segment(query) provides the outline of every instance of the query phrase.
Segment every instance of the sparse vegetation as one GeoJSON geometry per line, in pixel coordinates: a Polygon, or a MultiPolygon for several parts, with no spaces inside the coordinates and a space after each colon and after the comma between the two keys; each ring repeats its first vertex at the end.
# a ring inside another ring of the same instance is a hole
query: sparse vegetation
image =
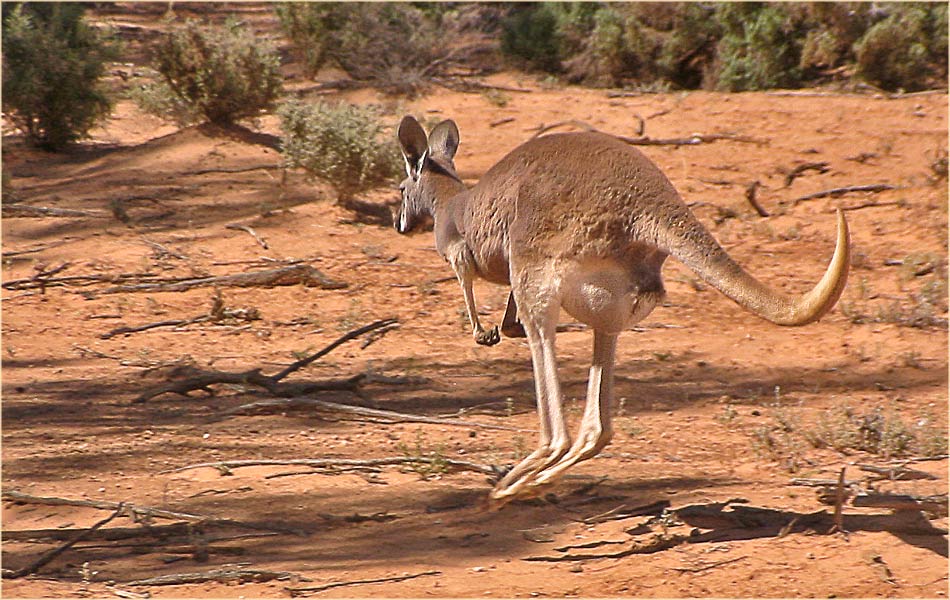
{"type": "Polygon", "coordinates": [[[447,39],[440,27],[443,10],[427,10],[410,3],[349,3],[345,2],[311,3],[280,3],[276,8],[283,30],[294,45],[295,51],[304,63],[308,74],[312,75],[328,63],[336,64],[355,80],[370,82],[386,92],[412,96],[423,90],[427,78],[435,73],[439,61],[448,55],[447,39]]]}
{"type": "Polygon", "coordinates": [[[306,104],[296,100],[280,106],[278,113],[281,117],[282,145],[285,160],[289,166],[302,168],[310,175],[327,183],[335,189],[338,202],[344,203],[360,193],[376,187],[394,183],[402,169],[402,161],[390,128],[383,124],[378,111],[372,107],[347,104],[306,104]]]}
{"type": "Polygon", "coordinates": [[[90,129],[110,113],[112,104],[101,81],[106,69],[106,62],[116,55],[117,48],[101,34],[86,25],[83,17],[84,7],[81,3],[3,3],[2,50],[3,56],[2,97],[3,111],[31,142],[42,148],[54,151],[87,136],[90,129]]]}
{"type": "Polygon", "coordinates": [[[501,50],[516,66],[564,75],[570,82],[612,86],[645,86],[661,82],[680,88],[703,88],[735,91],[805,86],[853,76],[888,90],[914,90],[944,84],[947,71],[947,6],[937,3],[880,4],[828,3],[659,3],[638,3],[525,3],[512,7],[502,21],[501,50]]]}
{"type": "Polygon", "coordinates": [[[411,447],[403,441],[396,445],[398,449],[406,458],[425,459],[425,461],[409,463],[407,468],[420,475],[424,479],[429,479],[437,477],[448,472],[448,463],[446,459],[443,444],[437,444],[434,449],[427,449],[428,443],[425,433],[421,430],[417,430],[414,443],[411,447]]]}
{"type": "Polygon", "coordinates": [[[203,121],[224,125],[230,124],[244,118],[255,117],[273,106],[280,92],[282,81],[279,70],[279,57],[273,45],[236,20],[230,20],[221,28],[205,27],[194,21],[172,26],[156,47],[155,67],[160,76],[159,80],[146,86],[133,94],[143,110],[185,125],[203,121]]]}
{"type": "Polygon", "coordinates": [[[787,408],[777,408],[771,415],[773,422],[757,426],[751,433],[753,447],[761,455],[780,462],[791,472],[797,471],[805,461],[803,453],[807,447],[831,449],[843,453],[863,452],[888,458],[911,456],[931,457],[947,454],[947,433],[931,415],[925,414],[909,422],[895,412],[876,407],[857,409],[846,403],[818,412],[814,419],[804,419],[801,409],[794,412],[787,408]]]}

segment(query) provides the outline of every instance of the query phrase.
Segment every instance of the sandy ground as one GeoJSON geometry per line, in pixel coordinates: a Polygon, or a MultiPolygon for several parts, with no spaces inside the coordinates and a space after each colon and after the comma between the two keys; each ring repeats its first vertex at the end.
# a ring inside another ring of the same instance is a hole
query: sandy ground
{"type": "MultiPolygon", "coordinates": [[[[110,596],[128,592],[170,597],[287,597],[287,588],[434,572],[407,580],[343,586],[312,594],[321,597],[534,597],[543,596],[946,597],[947,587],[947,517],[908,519],[884,509],[847,507],[849,535],[792,527],[786,536],[754,528],[698,525],[695,534],[720,533],[647,554],[547,562],[524,558],[614,552],[692,529],[643,516],[605,521],[590,517],[665,500],[676,507],[738,498],[791,515],[822,510],[813,489],[789,485],[792,477],[835,478],[845,465],[848,478],[869,483],[857,464],[890,465],[890,457],[812,447],[805,438],[821,419],[848,405],[862,413],[877,408],[914,428],[920,438],[947,428],[946,276],[947,190],[929,166],[947,144],[947,94],[908,97],[690,93],[611,97],[603,90],[546,87],[529,78],[502,74],[489,81],[531,90],[505,93],[508,103],[436,88],[420,99],[396,103],[366,90],[333,96],[356,102],[379,102],[394,123],[404,113],[457,120],[463,140],[455,163],[469,183],[544,124],[576,119],[617,135],[635,135],[639,115],[654,138],[730,132],[762,140],[645,148],[732,256],[762,280],[791,294],[807,290],[820,277],[834,244],[834,208],[847,208],[856,260],[840,306],[816,325],[791,329],[775,327],[747,313],[673,261],[664,269],[669,300],[620,341],[614,442],[601,456],[577,467],[542,499],[514,503],[495,513],[484,507],[490,483],[482,472],[401,467],[335,471],[276,466],[171,471],[195,463],[233,459],[440,457],[504,467],[531,449],[536,440],[532,376],[526,343],[508,338],[491,348],[476,346],[466,331],[462,299],[428,233],[405,238],[334,205],[326,188],[280,166],[280,156],[255,135],[198,128],[177,131],[124,101],[91,141],[61,156],[33,151],[11,132],[4,136],[4,167],[10,171],[16,201],[28,205],[88,211],[89,216],[2,219],[4,283],[67,265],[52,277],[91,276],[41,288],[3,289],[3,489],[39,496],[120,502],[255,524],[257,529],[200,525],[187,534],[80,542],[28,577],[2,581],[5,597],[110,596]],[[494,429],[468,424],[381,423],[303,407],[258,414],[228,414],[239,405],[274,397],[249,384],[218,385],[214,394],[161,395],[141,404],[133,402],[144,390],[186,377],[189,369],[276,372],[357,327],[391,316],[400,324],[368,346],[352,340],[286,380],[310,382],[374,374],[360,389],[314,393],[310,398],[510,428],[494,429]],[[235,274],[279,266],[296,258],[348,287],[220,287],[226,308],[259,310],[261,320],[201,322],[102,338],[114,328],[207,315],[215,290],[107,292],[123,280],[235,274]],[[129,586],[134,580],[222,567],[292,573],[281,580],[129,586]],[[898,189],[792,202],[797,197],[834,187],[888,183],[898,189]],[[758,200],[773,216],[760,218],[745,200],[745,187],[759,180],[758,200]],[[785,175],[799,164],[828,162],[827,172],[809,170],[786,187],[785,175]],[[932,307],[921,299],[936,288],[943,301],[932,307]],[[564,551],[563,547],[599,541],[616,544],[564,551]],[[269,247],[264,247],[233,223],[250,227],[269,247]],[[935,324],[906,326],[916,314],[935,324]]],[[[105,509],[11,502],[3,505],[3,567],[20,569],[63,541],[30,542],[9,531],[87,528],[111,513],[105,509]]],[[[557,337],[570,422],[580,420],[589,358],[590,332],[568,330],[557,337]]],[[[876,482],[877,489],[917,495],[947,494],[946,459],[911,464],[934,478],[876,482]]],[[[508,290],[479,283],[476,298],[487,322],[499,322],[508,290]]],[[[396,200],[394,189],[364,196],[377,204],[396,200]]],[[[278,134],[276,119],[253,124],[255,132],[278,134]]],[[[131,519],[119,516],[104,528],[132,527],[131,519]]],[[[174,522],[153,516],[155,527],[174,522]]]]}

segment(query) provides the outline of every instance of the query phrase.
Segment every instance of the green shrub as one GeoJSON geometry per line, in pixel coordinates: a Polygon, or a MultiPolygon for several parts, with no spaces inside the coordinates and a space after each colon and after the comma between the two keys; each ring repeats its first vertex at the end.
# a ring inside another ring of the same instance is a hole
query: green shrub
{"type": "Polygon", "coordinates": [[[292,167],[301,167],[314,177],[326,182],[336,191],[338,202],[343,203],[364,191],[395,182],[404,166],[391,129],[381,124],[378,111],[372,108],[354,105],[321,103],[313,105],[292,101],[281,106],[277,112],[281,116],[282,146],[286,163],[292,167]]]}
{"type": "Polygon", "coordinates": [[[426,79],[435,73],[437,63],[448,54],[448,37],[441,29],[443,10],[425,9],[406,3],[318,3],[283,3],[276,8],[283,29],[303,61],[308,74],[313,75],[329,61],[336,63],[353,79],[370,82],[388,93],[414,95],[424,87],[426,79]]]}
{"type": "Polygon", "coordinates": [[[162,80],[143,89],[137,95],[142,108],[166,118],[172,118],[183,124],[205,120],[217,124],[230,124],[242,118],[253,117],[272,107],[281,89],[278,54],[271,43],[264,41],[237,21],[229,20],[222,28],[205,29],[193,20],[172,28],[157,45],[155,66],[162,80]]]}
{"type": "Polygon", "coordinates": [[[335,37],[345,26],[357,9],[351,3],[329,2],[288,2],[275,5],[275,11],[283,31],[293,44],[293,52],[303,64],[307,75],[312,77],[322,68],[330,57],[332,48],[335,42],[335,37]]]}
{"type": "Polygon", "coordinates": [[[913,6],[897,8],[885,19],[873,25],[861,39],[853,45],[857,64],[857,76],[873,84],[889,90],[903,89],[908,90],[918,90],[926,87],[930,73],[928,67],[930,58],[927,45],[928,37],[926,29],[927,13],[924,9],[913,6]]]}
{"type": "Polygon", "coordinates": [[[69,143],[87,136],[90,129],[111,111],[111,102],[100,82],[107,60],[114,58],[117,49],[83,22],[83,5],[74,3],[25,3],[17,5],[3,4],[3,51],[2,101],[3,109],[17,127],[35,144],[49,150],[57,150],[69,143]]]}
{"type": "Polygon", "coordinates": [[[720,40],[717,49],[720,66],[717,76],[716,88],[735,91],[796,87],[801,83],[800,55],[801,35],[791,14],[793,5],[748,2],[750,3],[726,3],[717,7],[716,17],[723,28],[723,36],[720,40]]]}
{"type": "Polygon", "coordinates": [[[548,4],[525,3],[514,7],[503,21],[500,46],[503,54],[512,58],[526,68],[552,73],[560,72],[562,55],[561,46],[563,35],[559,32],[557,16],[548,4]]]}

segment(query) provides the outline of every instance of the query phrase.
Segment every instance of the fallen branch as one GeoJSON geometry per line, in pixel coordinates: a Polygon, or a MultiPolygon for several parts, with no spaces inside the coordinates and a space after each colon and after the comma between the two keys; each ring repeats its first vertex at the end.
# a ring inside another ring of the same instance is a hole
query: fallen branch
{"type": "Polygon", "coordinates": [[[145,279],[157,282],[169,282],[182,281],[182,278],[160,279],[152,279],[157,277],[156,273],[128,273],[109,275],[80,275],[60,277],[48,277],[49,274],[7,281],[2,284],[2,288],[15,290],[45,287],[57,287],[70,285],[83,286],[98,283],[114,283],[120,281],[136,281],[145,279]]]}
{"type": "Polygon", "coordinates": [[[12,579],[19,578],[34,573],[73,546],[87,538],[96,531],[119,516],[125,514],[125,506],[120,503],[112,514],[106,518],[99,521],[89,528],[81,530],[64,544],[45,553],[32,563],[30,565],[14,571],[3,571],[3,578],[12,579]]]}
{"type": "Polygon", "coordinates": [[[4,530],[1,537],[5,541],[66,541],[82,532],[89,533],[83,540],[114,541],[153,536],[154,537],[165,537],[189,535],[194,531],[195,524],[191,522],[177,522],[165,525],[154,525],[131,527],[115,527],[92,532],[88,528],[80,529],[62,529],[4,530]]]}
{"type": "Polygon", "coordinates": [[[220,322],[226,319],[245,321],[252,321],[261,319],[260,314],[256,308],[238,309],[232,309],[226,308],[220,292],[214,296],[213,304],[210,313],[186,319],[167,320],[135,326],[122,326],[100,335],[100,339],[109,339],[117,335],[140,332],[160,327],[181,326],[203,322],[220,322]]]}
{"type": "Polygon", "coordinates": [[[902,207],[906,205],[906,202],[902,200],[886,202],[878,202],[874,200],[867,202],[852,206],[841,207],[840,210],[846,212],[851,211],[862,210],[866,208],[886,207],[893,206],[902,207]]]}
{"type": "Polygon", "coordinates": [[[265,250],[269,249],[267,242],[258,235],[254,229],[249,226],[238,224],[227,224],[225,229],[237,230],[244,231],[253,237],[258,244],[265,250]]]}
{"type": "MultiPolygon", "coordinates": [[[[731,133],[700,134],[696,133],[684,138],[655,139],[648,136],[631,137],[619,136],[606,133],[630,145],[671,145],[675,146],[690,145],[696,145],[723,140],[752,143],[760,145],[768,144],[770,140],[731,133]]],[[[590,132],[601,132],[588,123],[576,120],[568,120],[548,125],[540,125],[533,137],[538,137],[553,129],[566,126],[572,126],[590,132]]]]}
{"type": "Polygon", "coordinates": [[[34,206],[15,203],[14,204],[4,203],[0,207],[3,217],[85,217],[106,218],[110,215],[101,211],[89,211],[48,207],[34,206]]]}
{"type": "Polygon", "coordinates": [[[35,253],[66,244],[75,240],[75,238],[67,238],[52,242],[38,245],[27,249],[6,251],[2,252],[2,258],[5,259],[23,255],[35,253]]]}
{"type": "Polygon", "coordinates": [[[795,179],[803,175],[806,171],[813,170],[817,171],[821,174],[823,174],[830,170],[829,162],[821,161],[823,162],[812,162],[800,164],[787,173],[785,177],[784,187],[789,187],[795,179]]]}
{"type": "Polygon", "coordinates": [[[227,472],[231,469],[252,466],[306,466],[315,468],[338,467],[366,467],[387,466],[409,464],[419,464],[442,465],[460,470],[465,470],[477,472],[489,475],[497,475],[499,471],[495,467],[471,462],[439,457],[409,457],[405,456],[370,459],[264,459],[229,460],[193,464],[159,472],[158,474],[176,473],[199,468],[214,468],[222,472],[227,472]]]}
{"type": "Polygon", "coordinates": [[[871,184],[867,185],[861,185],[841,187],[825,190],[799,197],[791,201],[793,207],[802,202],[830,196],[837,197],[848,193],[861,192],[869,192],[874,193],[891,190],[898,189],[897,186],[886,184],[871,184]]]}
{"type": "Polygon", "coordinates": [[[853,507],[886,508],[898,511],[922,511],[944,517],[948,515],[948,495],[941,495],[921,497],[912,495],[879,493],[857,494],[852,501],[853,507]]]}
{"type": "MultiPolygon", "coordinates": [[[[141,586],[177,585],[210,582],[262,582],[274,580],[284,580],[300,576],[291,572],[238,568],[221,568],[200,572],[193,572],[165,575],[128,582],[122,585],[141,586]]],[[[309,581],[309,579],[301,578],[303,580],[309,581]]]]}
{"type": "Polygon", "coordinates": [[[698,567],[672,567],[673,571],[695,573],[706,571],[714,568],[746,559],[747,555],[711,563],[698,567]]]}
{"type": "Polygon", "coordinates": [[[172,283],[146,283],[130,285],[121,285],[94,292],[83,292],[88,298],[100,294],[106,294],[132,292],[179,292],[206,286],[259,287],[270,287],[302,284],[307,287],[319,287],[323,289],[339,289],[347,287],[347,283],[330,279],[314,267],[303,263],[275,269],[228,275],[188,279],[172,283]]]}
{"type": "Polygon", "coordinates": [[[314,593],[338,587],[389,582],[398,582],[425,576],[440,575],[442,571],[433,570],[412,574],[407,574],[400,576],[355,580],[328,583],[316,586],[300,587],[290,587],[284,588],[294,597],[308,593],[314,593]]]}
{"type": "Polygon", "coordinates": [[[531,89],[497,85],[491,85],[475,81],[471,81],[461,78],[452,78],[434,77],[429,80],[438,85],[451,90],[466,93],[478,93],[491,90],[512,92],[517,93],[533,93],[531,89]]]}
{"type": "Polygon", "coordinates": [[[686,541],[690,536],[681,534],[658,534],[646,542],[633,542],[629,548],[617,552],[592,554],[566,554],[554,556],[531,556],[522,558],[521,560],[535,562],[550,562],[579,561],[606,558],[621,558],[636,554],[649,554],[659,552],[676,546],[686,541]]]}
{"type": "Polygon", "coordinates": [[[909,468],[904,465],[884,466],[884,467],[866,464],[855,464],[860,470],[878,475],[880,478],[894,481],[915,480],[923,479],[930,480],[935,480],[939,478],[927,472],[909,468]]]}
{"type": "Polygon", "coordinates": [[[682,138],[656,139],[646,136],[631,138],[619,136],[614,136],[622,141],[631,145],[670,145],[674,146],[695,145],[710,143],[717,141],[724,140],[747,143],[752,143],[758,145],[767,145],[770,140],[731,133],[715,133],[713,134],[694,134],[688,137],[682,138]]]}
{"type": "Polygon", "coordinates": [[[246,404],[225,411],[224,415],[254,414],[286,411],[290,409],[322,409],[328,411],[378,419],[386,423],[398,423],[411,422],[441,425],[447,425],[513,431],[528,431],[508,426],[473,422],[447,418],[430,417],[423,415],[410,414],[358,406],[347,405],[310,398],[294,397],[296,398],[260,401],[246,404]]]}
{"type": "Polygon", "coordinates": [[[745,197],[754,210],[762,217],[770,217],[769,213],[763,208],[756,198],[758,189],[761,185],[759,181],[755,180],[746,188],[745,197]]]}
{"type": "Polygon", "coordinates": [[[147,523],[153,518],[159,518],[197,522],[205,524],[224,525],[253,529],[268,529],[268,528],[229,519],[223,519],[203,515],[173,511],[145,506],[137,506],[128,502],[118,503],[106,501],[78,500],[55,497],[45,497],[35,496],[12,490],[5,490],[1,493],[3,499],[19,503],[59,506],[77,506],[108,510],[118,510],[121,506],[124,513],[132,517],[134,521],[147,523]]]}
{"type": "Polygon", "coordinates": [[[615,520],[620,520],[638,516],[653,515],[658,515],[671,505],[668,500],[661,500],[656,502],[645,505],[630,507],[624,504],[604,513],[592,516],[584,519],[584,523],[592,524],[615,520]]]}
{"type": "Polygon", "coordinates": [[[493,128],[512,122],[516,120],[514,117],[509,117],[505,118],[499,119],[490,123],[489,126],[493,128]]]}

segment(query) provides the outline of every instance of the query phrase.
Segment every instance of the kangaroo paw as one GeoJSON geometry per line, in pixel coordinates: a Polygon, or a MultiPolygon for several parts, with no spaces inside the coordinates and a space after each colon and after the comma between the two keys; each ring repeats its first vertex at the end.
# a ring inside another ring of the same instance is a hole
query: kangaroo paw
{"type": "Polygon", "coordinates": [[[475,342],[480,345],[491,346],[496,344],[500,341],[500,337],[498,327],[495,326],[488,330],[484,330],[475,334],[475,342]]]}

